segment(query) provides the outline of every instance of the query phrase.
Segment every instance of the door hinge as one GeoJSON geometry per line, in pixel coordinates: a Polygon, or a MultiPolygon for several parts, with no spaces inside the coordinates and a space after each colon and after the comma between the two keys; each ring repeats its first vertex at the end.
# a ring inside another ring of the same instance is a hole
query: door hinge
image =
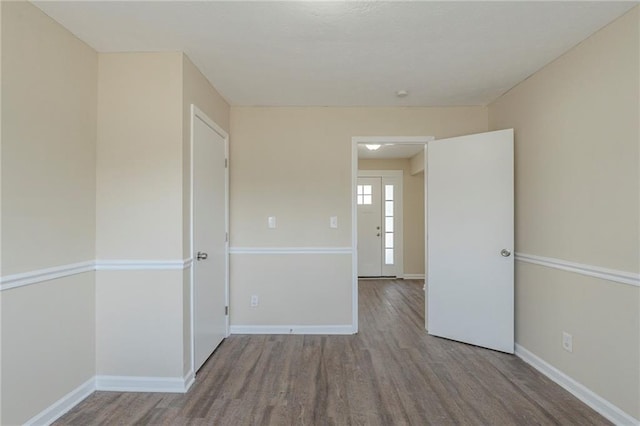
{"type": "Polygon", "coordinates": [[[228,242],[229,240],[229,236],[228,232],[225,232],[225,242],[228,242]]]}
{"type": "Polygon", "coordinates": [[[225,316],[228,316],[229,314],[229,307],[227,306],[225,306],[225,316]]]}
{"type": "Polygon", "coordinates": [[[229,159],[225,158],[225,168],[228,168],[228,160],[229,159]]]}

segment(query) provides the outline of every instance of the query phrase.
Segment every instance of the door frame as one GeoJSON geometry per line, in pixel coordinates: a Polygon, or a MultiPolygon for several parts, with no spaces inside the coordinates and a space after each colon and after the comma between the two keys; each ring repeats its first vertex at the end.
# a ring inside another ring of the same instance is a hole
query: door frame
{"type": "MultiPolygon", "coordinates": [[[[225,165],[225,231],[226,235],[225,250],[225,306],[229,307],[229,239],[229,138],[229,134],[212,120],[201,110],[195,105],[191,103],[190,110],[190,137],[189,154],[190,158],[189,217],[189,233],[190,237],[189,252],[190,267],[189,276],[190,300],[190,338],[191,354],[190,358],[191,366],[190,370],[195,376],[195,335],[194,331],[195,319],[194,306],[195,302],[194,297],[194,187],[194,129],[196,117],[201,120],[224,139],[225,165]]],[[[228,310],[225,319],[225,337],[229,337],[230,323],[230,316],[228,310]]]]}
{"type": "Polygon", "coordinates": [[[388,143],[412,145],[422,145],[426,148],[424,149],[425,193],[425,275],[427,266],[426,245],[426,222],[427,218],[426,211],[426,172],[427,146],[428,142],[436,138],[431,136],[352,136],[351,157],[352,162],[351,173],[351,205],[352,239],[351,243],[352,259],[352,333],[358,333],[358,306],[357,247],[357,216],[356,189],[358,173],[358,144],[384,144],[388,143]]]}
{"type": "MultiPolygon", "coordinates": [[[[358,178],[378,177],[383,178],[396,178],[398,183],[397,187],[399,196],[394,196],[394,231],[394,236],[395,258],[396,263],[395,268],[395,278],[403,278],[404,274],[404,246],[403,209],[404,197],[403,188],[404,170],[358,170],[358,178]]],[[[382,199],[381,208],[384,206],[384,199],[382,199]]]]}

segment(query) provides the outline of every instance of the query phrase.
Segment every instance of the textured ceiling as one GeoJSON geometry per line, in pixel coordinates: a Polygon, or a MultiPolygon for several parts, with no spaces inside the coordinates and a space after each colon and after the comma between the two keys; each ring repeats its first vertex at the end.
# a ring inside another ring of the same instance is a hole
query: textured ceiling
{"type": "Polygon", "coordinates": [[[232,105],[317,106],[417,106],[485,105],[638,3],[636,2],[481,2],[254,2],[232,1],[228,2],[36,1],[36,5],[99,52],[138,51],[184,51],[232,105]],[[409,90],[409,96],[399,99],[394,93],[401,89],[409,90]]]}

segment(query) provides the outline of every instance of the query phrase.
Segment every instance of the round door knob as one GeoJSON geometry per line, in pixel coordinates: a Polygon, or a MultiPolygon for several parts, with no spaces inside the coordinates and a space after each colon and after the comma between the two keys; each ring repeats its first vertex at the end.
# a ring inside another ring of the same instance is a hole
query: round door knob
{"type": "Polygon", "coordinates": [[[500,253],[503,257],[508,257],[512,254],[511,253],[510,251],[506,249],[502,249],[500,253]]]}
{"type": "Polygon", "coordinates": [[[202,260],[206,260],[208,258],[208,254],[204,252],[197,252],[197,254],[196,258],[198,261],[202,260]]]}

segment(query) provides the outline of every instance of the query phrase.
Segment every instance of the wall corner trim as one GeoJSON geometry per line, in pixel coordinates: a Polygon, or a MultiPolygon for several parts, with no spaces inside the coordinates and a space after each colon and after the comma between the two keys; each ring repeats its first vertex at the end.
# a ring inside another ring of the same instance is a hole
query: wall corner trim
{"type": "Polygon", "coordinates": [[[346,335],[355,334],[354,327],[351,324],[347,325],[263,325],[232,325],[230,328],[230,334],[279,334],[283,335],[287,334],[308,335],[346,335]]]}
{"type": "Polygon", "coordinates": [[[183,381],[184,379],[184,384],[185,392],[187,392],[195,382],[195,374],[193,370],[191,370],[184,376],[183,381]]]}
{"type": "Polygon", "coordinates": [[[515,355],[572,394],[577,398],[616,425],[640,425],[640,420],[636,419],[608,401],[598,395],[583,385],[564,373],[542,359],[522,346],[516,343],[515,348],[515,355]]]}
{"type": "Polygon", "coordinates": [[[186,393],[194,380],[193,372],[189,372],[185,377],[150,377],[128,376],[112,376],[100,375],[95,377],[95,384],[96,390],[103,391],[136,392],[150,392],[173,393],[186,393]]]}
{"type": "Polygon", "coordinates": [[[49,425],[66,413],[95,391],[95,377],[93,377],[88,380],[67,394],[50,406],[26,422],[25,425],[31,426],[42,425],[49,425]]]}

